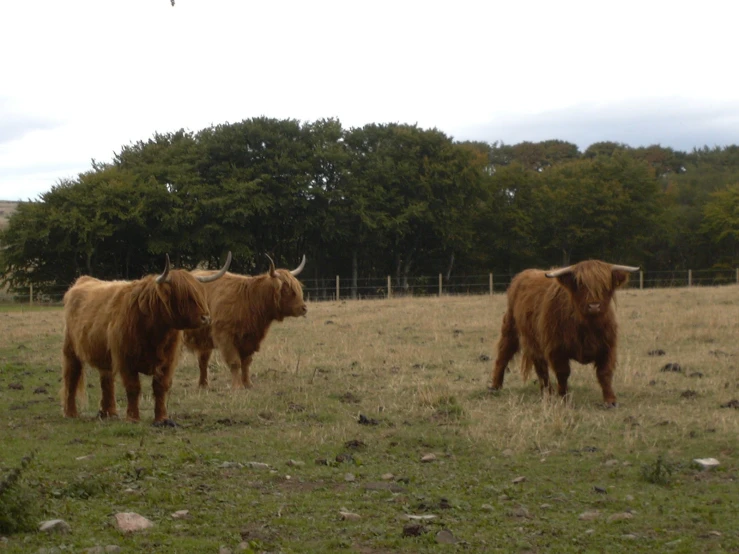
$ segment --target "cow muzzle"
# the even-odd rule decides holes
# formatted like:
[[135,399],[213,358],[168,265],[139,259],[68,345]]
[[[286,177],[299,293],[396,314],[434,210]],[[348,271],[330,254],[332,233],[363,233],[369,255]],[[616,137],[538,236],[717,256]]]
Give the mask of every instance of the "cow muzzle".
[[200,320],[202,325],[209,325],[211,320],[210,316],[208,315],[201,315]]
[[601,309],[601,303],[590,303],[587,305],[588,311],[588,313],[600,313]]

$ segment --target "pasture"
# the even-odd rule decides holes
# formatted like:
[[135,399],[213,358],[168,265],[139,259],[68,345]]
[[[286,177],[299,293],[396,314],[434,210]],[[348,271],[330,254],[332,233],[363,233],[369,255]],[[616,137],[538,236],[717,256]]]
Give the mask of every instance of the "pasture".
[[[150,378],[144,377],[140,424],[96,419],[100,390],[96,371],[87,369],[88,401],[79,420],[63,419],[59,400],[62,311],[57,308],[0,311],[0,479],[34,450],[36,455],[22,475],[20,490],[38,522],[61,517],[72,527],[67,535],[26,531],[10,534],[0,545],[2,552],[80,551],[97,546],[117,545],[121,552],[249,552],[619,552],[739,552],[739,412],[730,401],[739,399],[739,286],[707,288],[620,291],[616,297],[620,328],[619,362],[613,382],[620,407],[604,410],[594,369],[573,364],[571,404],[540,397],[536,382],[522,383],[515,357],[502,391],[488,392],[505,295],[311,303],[306,317],[274,324],[252,366],[254,389],[231,392],[228,369],[214,365],[209,391],[197,390],[197,361],[183,353],[169,400],[169,414],[180,426],[174,429],[154,429]],[[137,512],[154,522],[154,528],[125,535],[113,526],[114,513]],[[693,458],[718,458],[720,466],[706,471],[692,464]],[[117,384],[118,407],[126,407],[121,385]],[[679,364],[680,371],[660,371],[668,363]],[[172,518],[177,510],[189,510],[188,518]]]

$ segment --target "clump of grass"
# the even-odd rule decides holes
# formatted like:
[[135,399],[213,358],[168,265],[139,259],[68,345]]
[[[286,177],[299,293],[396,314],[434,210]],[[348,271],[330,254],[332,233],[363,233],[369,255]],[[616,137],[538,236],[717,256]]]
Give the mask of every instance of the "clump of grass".
[[28,455],[22,458],[20,466],[12,470],[0,480],[0,534],[10,534],[34,530],[41,512],[40,502],[38,496],[22,479],[23,474],[30,464],[37,452],[33,451]]
[[674,466],[663,457],[663,455],[659,455],[654,463],[642,465],[641,472],[641,476],[643,480],[649,483],[665,486],[671,485],[672,479],[672,474],[674,470]]
[[435,411],[433,417],[438,420],[453,421],[457,421],[463,418],[465,414],[464,409],[454,396],[441,396],[434,402],[433,406]]

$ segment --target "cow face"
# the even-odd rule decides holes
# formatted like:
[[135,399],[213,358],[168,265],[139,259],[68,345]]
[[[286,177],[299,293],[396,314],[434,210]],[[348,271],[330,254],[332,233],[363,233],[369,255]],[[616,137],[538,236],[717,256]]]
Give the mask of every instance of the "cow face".
[[160,289],[162,297],[166,305],[166,311],[169,317],[171,326],[179,330],[199,328],[210,323],[210,315],[205,296],[204,286],[194,278],[190,273],[183,270],[176,270],[170,272],[166,281],[157,285]]
[[547,276],[555,277],[560,285],[568,291],[579,315],[584,319],[601,317],[609,312],[610,304],[616,289],[628,281],[628,272],[600,261],[586,261],[570,267],[568,271],[547,273]]
[[276,284],[279,288],[276,300],[277,302],[277,310],[280,315],[280,319],[287,317],[292,317],[305,316],[307,313],[307,307],[303,298],[302,285],[289,271],[283,270],[277,270],[275,279],[278,280]]

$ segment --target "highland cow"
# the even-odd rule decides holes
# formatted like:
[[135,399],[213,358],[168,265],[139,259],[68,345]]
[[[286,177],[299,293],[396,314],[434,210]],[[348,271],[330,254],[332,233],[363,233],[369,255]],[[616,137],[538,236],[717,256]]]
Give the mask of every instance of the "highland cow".
[[65,327],[63,344],[62,399],[64,414],[68,417],[77,417],[76,397],[84,392],[84,363],[88,364],[99,371],[102,394],[99,417],[117,416],[115,397],[115,377],[119,374],[126,390],[127,400],[127,420],[139,421],[140,374],[151,375],[155,407],[154,424],[158,426],[174,426],[167,413],[166,400],[171,384],[181,341],[181,330],[197,328],[207,324],[210,318],[202,283],[214,282],[225,274],[231,262],[231,252],[221,270],[207,277],[196,277],[186,270],[171,270],[168,254],[163,274],[156,276],[151,275],[135,281],[102,281],[89,276],[80,276],[64,296]]
[[[219,281],[205,285],[206,299],[212,316],[210,324],[198,329],[189,330],[184,333],[184,345],[197,355],[200,372],[199,386],[206,389],[209,385],[208,365],[213,349],[218,349],[232,373],[232,388],[251,388],[250,367],[254,355],[258,350],[273,321],[281,322],[284,318],[302,316],[308,312],[303,298],[302,287],[296,277],[304,268],[306,260],[304,255],[301,264],[294,270],[276,269],[271,257],[269,272],[255,277],[228,273]],[[205,271],[195,271],[193,275],[208,275]]]
[[552,389],[549,382],[549,367],[556,374],[559,396],[567,395],[571,359],[583,364],[594,364],[606,406],[616,406],[616,397],[612,388],[612,378],[616,363],[617,325],[612,299],[616,289],[628,282],[629,272],[639,271],[638,267],[609,264],[601,261],[589,260],[564,268],[546,272],[532,269],[523,271],[512,280],[507,293],[508,306],[503,320],[497,355],[492,377],[492,389],[502,389],[506,367],[517,351],[522,350],[521,370],[525,381],[533,367],[536,372],[542,392]]

